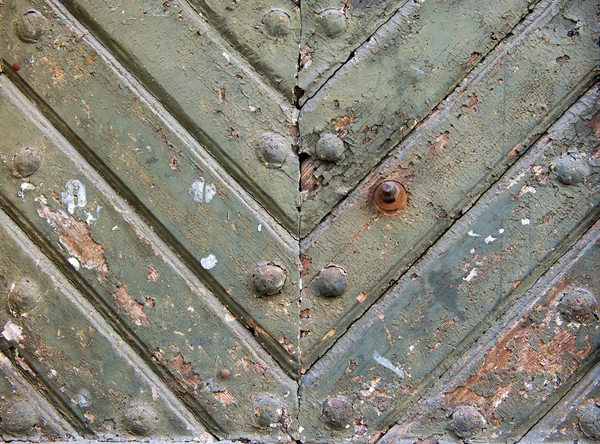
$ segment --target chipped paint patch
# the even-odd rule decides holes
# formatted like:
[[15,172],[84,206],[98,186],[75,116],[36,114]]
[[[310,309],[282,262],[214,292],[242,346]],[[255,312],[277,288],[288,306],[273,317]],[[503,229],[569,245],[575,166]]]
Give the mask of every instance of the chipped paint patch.
[[78,180],[74,179],[67,182],[66,185],[66,191],[60,193],[60,198],[61,202],[66,206],[69,213],[72,214],[74,213],[76,207],[82,208],[87,205],[87,199],[85,186]]
[[2,334],[5,339],[9,341],[15,341],[18,343],[24,339],[23,330],[21,326],[14,324],[10,319],[4,327]]
[[463,278],[463,280],[469,282],[473,279],[478,276],[477,268],[473,268],[466,277]]
[[151,266],[150,265],[149,271],[148,278],[147,276],[148,281],[155,282],[157,282],[159,276],[159,272],[158,271],[155,267]]
[[395,373],[399,378],[404,379],[405,373],[403,369],[399,368],[386,358],[382,356],[375,350],[373,353],[373,359],[379,364]]
[[484,241],[487,245],[488,244],[495,241],[496,240],[498,239],[496,238],[495,238],[491,235],[490,235],[484,239]]
[[193,197],[196,202],[201,203],[209,203],[213,199],[216,194],[216,186],[213,184],[205,184],[205,179],[201,177],[193,182],[189,190],[189,192]]
[[222,390],[213,392],[213,396],[224,406],[226,407],[236,402],[236,398],[235,397],[232,393],[225,389],[226,390]]
[[201,259],[200,262],[201,265],[204,269],[209,270],[215,267],[217,263],[218,262],[216,258],[213,254],[209,254],[208,256]]
[[526,218],[525,219],[521,219],[521,224],[524,225],[529,225],[531,223],[530,219]]
[[480,237],[481,235],[476,233],[472,230],[470,230],[467,234],[472,237]]
[[122,307],[131,318],[136,325],[148,324],[149,321],[145,312],[143,304],[134,299],[128,291],[126,284],[118,287],[113,295],[117,306]]

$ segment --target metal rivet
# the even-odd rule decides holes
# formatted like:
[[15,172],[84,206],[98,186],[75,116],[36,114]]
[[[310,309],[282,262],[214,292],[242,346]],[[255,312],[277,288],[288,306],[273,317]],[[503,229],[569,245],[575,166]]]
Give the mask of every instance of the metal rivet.
[[587,436],[595,440],[600,439],[600,406],[595,401],[589,400],[584,406],[582,410],[579,413],[579,426],[582,432]]
[[19,62],[17,61],[15,61],[14,63],[13,61],[12,68],[15,72],[20,70],[21,66]]
[[331,8],[332,9],[327,9],[318,14],[316,21],[317,25],[317,31],[323,35],[330,38],[334,38],[344,33],[347,27],[346,17],[343,10]]
[[37,304],[40,298],[40,290],[35,283],[26,278],[24,278],[11,285],[11,286],[7,294],[7,304],[9,312],[14,315],[22,315],[31,311]]
[[283,412],[281,400],[277,397],[272,395],[262,395],[255,398],[252,403],[253,413],[256,423],[261,427],[266,428],[271,426],[275,427],[280,420]]
[[35,150],[26,147],[21,149],[13,158],[12,167],[12,175],[19,178],[25,178],[34,174],[40,168],[41,158]]
[[269,168],[279,168],[282,166],[291,150],[291,143],[282,135],[275,133],[262,133],[258,140],[259,156],[260,160]]
[[408,198],[408,193],[403,185],[395,181],[387,180],[388,181],[381,182],[375,189],[373,200],[376,206],[383,211],[392,212],[398,211],[406,206]]
[[1,426],[2,430],[8,433],[16,435],[27,435],[35,425],[38,419],[36,413],[28,403],[24,401],[19,401],[9,406],[4,412],[2,416]]
[[335,162],[341,159],[343,155],[344,151],[344,144],[342,140],[333,134],[324,134],[319,139],[316,144],[315,152],[317,159],[331,162]]
[[474,406],[461,405],[455,409],[452,415],[451,426],[456,436],[462,439],[473,437],[482,431],[486,423],[484,418]]
[[42,14],[35,10],[29,10],[15,21],[15,31],[19,39],[25,42],[34,43],[38,41],[44,33],[45,27],[45,20]]
[[124,416],[124,425],[128,432],[137,436],[148,436],[155,430],[158,419],[151,407],[145,404],[138,405],[135,405],[128,409]]
[[225,379],[229,377],[231,373],[229,369],[223,368],[220,372],[220,376]]
[[319,295],[327,297],[336,297],[343,294],[347,285],[346,273],[342,268],[335,266],[329,266],[323,269],[322,269],[316,279],[316,283]]
[[577,287],[565,290],[559,304],[559,310],[568,320],[580,322],[584,320],[594,312],[597,308],[597,300],[593,293],[586,289]]
[[582,157],[575,157],[571,155],[566,155],[555,160],[552,165],[552,169],[555,173],[558,180],[564,184],[569,185],[576,185],[584,182],[591,173],[591,168]]
[[284,11],[275,9],[268,12],[264,15],[263,19],[264,29],[267,34],[272,37],[279,38],[286,36],[290,31],[290,18],[288,14]]
[[334,397],[329,397],[323,402],[321,420],[332,427],[337,428],[344,428],[351,422],[352,410],[352,404],[349,399],[343,396],[338,396]]
[[268,264],[257,267],[253,272],[252,277],[255,289],[257,293],[267,296],[274,295],[280,292],[284,285],[287,277],[285,270],[276,265]]

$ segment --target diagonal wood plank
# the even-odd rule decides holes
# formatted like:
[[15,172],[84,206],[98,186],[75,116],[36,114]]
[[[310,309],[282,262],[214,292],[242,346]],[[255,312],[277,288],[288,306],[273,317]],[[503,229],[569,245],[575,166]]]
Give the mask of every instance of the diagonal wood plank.
[[[302,165],[302,175],[311,177],[303,182],[300,234],[306,236],[315,226],[404,136],[431,112],[436,105],[454,89],[465,75],[520,22],[537,0],[512,0],[499,3],[471,0],[459,2],[433,1],[408,3],[366,43],[357,50],[355,56],[338,71],[317,94],[305,103],[301,110],[299,119],[301,142],[301,151],[312,158]],[[335,137],[335,144],[343,144],[343,153],[336,159],[327,156],[328,146],[334,143],[321,137]]]
[[246,60],[280,92],[291,103],[294,99],[294,89],[296,85],[296,79],[301,22],[299,7],[291,0],[263,0],[241,1],[205,0],[188,0],[191,6],[203,16],[237,51]]
[[[396,421],[494,321],[532,285],[600,217],[600,165],[597,158],[598,137],[589,122],[599,112],[598,87],[594,88],[563,116],[535,146],[491,188],[477,202],[403,277],[393,289],[347,332],[303,378],[300,391],[301,400],[300,421],[304,428],[303,440],[325,441],[348,439],[353,436],[364,441],[373,438]],[[331,403],[345,407],[330,408]],[[339,411],[347,413],[340,419]]]
[[[289,369],[296,367],[297,322],[298,316],[296,298],[298,246],[294,239],[271,218],[249,196],[153,99],[119,68],[85,30],[76,28],[58,11],[44,8],[44,2],[11,2],[5,2],[5,20],[11,23],[20,17],[22,10],[34,6],[44,11],[52,25],[39,44],[34,45],[19,41],[8,29],[2,31],[10,50],[4,52],[6,58],[24,60],[23,67],[11,76],[46,115],[119,192],[141,212],[148,222],[184,259],[218,297],[258,335],[282,364]],[[286,270],[288,279],[280,294],[266,298],[258,298],[252,286],[252,276],[256,267],[269,262],[276,262]]]
[[[450,225],[525,150],[542,134],[559,115],[583,93],[595,76],[600,57],[596,46],[597,22],[592,21],[596,10],[587,2],[566,2],[560,9],[552,2],[546,2],[510,41],[493,53],[488,62],[465,87],[455,94],[410,137],[393,152],[392,156],[378,167],[318,229],[301,243],[303,273],[301,312],[309,313],[310,318],[301,320],[301,330],[306,332],[301,340],[302,364],[306,369],[334,343],[346,330]],[[387,215],[375,210],[371,201],[374,188],[386,177],[401,182],[409,189],[408,206],[399,214]],[[316,278],[322,269],[333,263],[345,270],[348,286],[345,293],[337,298],[319,297]],[[580,24],[563,20],[563,15],[576,17]],[[570,29],[575,26],[579,33],[570,37]]]
[[[215,297],[136,214],[81,157],[6,80],[6,76],[0,76],[0,132],[4,144],[1,151],[0,184],[0,202],[35,240],[78,288],[87,295],[103,316],[156,372],[155,379],[163,378],[189,408],[200,417],[209,430],[219,436],[235,437],[273,434],[280,436],[297,425],[291,420],[269,429],[256,421],[252,406],[265,393],[270,394],[281,410],[295,417],[297,399],[285,397],[296,390],[296,383],[290,379]],[[277,312],[274,301],[261,301],[271,315]],[[101,357],[89,361],[90,369],[101,368]],[[37,161],[37,170],[25,170]],[[228,375],[222,377],[221,370],[227,370]]]

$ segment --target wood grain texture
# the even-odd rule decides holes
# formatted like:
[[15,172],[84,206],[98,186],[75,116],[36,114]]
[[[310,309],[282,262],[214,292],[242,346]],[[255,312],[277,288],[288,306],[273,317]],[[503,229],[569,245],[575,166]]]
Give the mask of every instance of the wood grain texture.
[[[322,188],[304,195],[301,210],[300,236],[306,236],[315,226],[400,140],[438,105],[497,43],[506,36],[537,1],[531,0],[513,0],[500,3],[472,1],[458,2],[433,1],[420,3],[409,2],[372,36],[371,40],[357,50],[354,57],[340,69],[315,96],[306,102],[301,110],[299,120],[301,140],[300,152],[311,154],[314,164],[313,176],[320,178]],[[336,162],[321,162],[315,154],[316,144],[320,136],[329,133],[336,134],[345,144],[344,158]]]
[[[179,260],[136,215],[134,210],[115,194],[103,180],[15,89],[3,76],[0,80],[0,133],[3,139],[0,195],[17,220],[45,246],[45,250],[69,277],[83,289],[102,313],[158,374],[155,379],[164,378],[179,397],[216,435],[235,437],[286,433],[283,426],[261,430],[251,413],[253,399],[266,391],[280,400],[280,407],[293,415],[296,408],[296,399],[285,400],[285,395],[296,390],[296,385],[198,279]],[[39,168],[30,178],[14,177],[15,161],[23,147],[33,148],[41,160]],[[102,370],[101,361],[88,360],[92,377]],[[274,316],[277,311],[274,301],[261,301],[272,310],[264,314]],[[229,378],[220,376],[221,369],[229,369]],[[292,428],[296,425],[290,421],[284,426]]]
[[[513,303],[599,218],[600,173],[596,150],[599,140],[590,123],[600,110],[598,87],[594,88],[557,122],[541,140],[491,188],[478,201],[404,276],[384,298],[367,312],[304,377],[300,391],[301,399],[300,421],[305,428],[303,439],[319,442],[351,438],[366,441],[394,423],[419,396]],[[346,396],[353,404],[351,427],[339,430],[324,427],[321,419],[323,401],[332,394]],[[568,183],[559,166],[563,159],[576,159],[586,173],[577,181]]]
[[[519,33],[491,55],[486,65],[474,73],[474,77],[395,150],[315,231],[301,242],[301,253],[304,261],[301,311],[310,310],[310,319],[301,320],[301,330],[311,332],[301,340],[303,366],[307,368],[342,335],[351,323],[359,316],[459,217],[550,125],[588,86],[597,74],[597,67],[600,60],[596,44],[597,22],[591,21],[597,12],[585,2],[567,2],[562,10],[550,2],[541,5],[530,22],[525,22]],[[375,210],[371,202],[372,194],[377,183],[386,178],[396,179],[408,188],[408,206],[400,214],[388,215]],[[337,264],[347,272],[348,288],[342,297],[325,299],[316,295],[315,278],[323,267],[331,263]],[[570,36],[570,26],[576,26],[574,21],[565,21],[563,15],[577,17],[581,24],[576,35]]]
[[[15,36],[7,35],[11,57],[33,61],[12,77],[94,167],[145,217],[147,221],[184,259],[212,291],[245,323],[255,329],[263,342],[268,343],[279,361],[288,368],[296,367],[297,321],[298,317],[296,298],[298,246],[294,239],[249,196],[168,114],[131,79],[117,69],[98,44],[80,29],[73,30],[66,19],[55,10],[43,9],[43,3],[26,3],[44,10],[52,26],[42,42],[35,46],[19,43]],[[254,267],[266,262],[279,263],[288,273],[287,284],[279,295],[259,300],[252,288],[251,276]],[[5,19],[9,21],[19,16],[23,7],[5,5]],[[55,47],[57,41],[65,42],[60,50]]]

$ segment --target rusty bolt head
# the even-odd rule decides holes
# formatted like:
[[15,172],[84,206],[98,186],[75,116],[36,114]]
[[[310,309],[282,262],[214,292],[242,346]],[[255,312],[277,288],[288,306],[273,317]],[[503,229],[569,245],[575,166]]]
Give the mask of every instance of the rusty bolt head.
[[17,61],[15,61],[14,63],[13,61],[12,68],[15,72],[20,70],[21,66],[19,62]]
[[321,420],[325,423],[334,428],[343,428],[349,424],[350,424],[352,417],[352,404],[350,400],[343,396],[338,396],[334,397],[329,397],[323,402],[322,409]]
[[279,168],[282,166],[291,150],[291,143],[282,135],[275,133],[264,133],[259,137],[258,144],[258,155],[261,161],[265,164],[267,168]]
[[471,438],[480,433],[485,426],[485,420],[483,417],[475,407],[466,405],[460,405],[453,411],[451,422],[451,426],[456,436],[462,439]]
[[552,168],[555,173],[558,180],[566,185],[576,185],[584,182],[591,173],[591,169],[584,159],[578,156],[566,155],[566,156],[557,158],[553,163]]
[[25,178],[34,174],[39,168],[41,161],[40,157],[32,148],[23,148],[13,157],[12,168],[12,175],[18,178]]
[[373,200],[378,209],[388,212],[395,212],[405,207],[407,203],[408,195],[404,186],[398,182],[389,180],[380,183],[375,189]]
[[3,431],[16,436],[26,436],[34,426],[38,420],[36,412],[33,409],[26,401],[19,401],[6,408],[2,416],[1,428]]
[[266,34],[272,37],[276,38],[280,38],[284,37],[289,34],[290,30],[290,18],[288,14],[281,10],[275,9],[266,13],[263,18],[263,23]]
[[281,398],[271,395],[260,395],[255,398],[252,403],[253,414],[256,423],[260,428],[276,427],[280,420],[283,413]]
[[597,300],[593,293],[588,290],[583,288],[576,287],[565,290],[559,304],[559,310],[568,320],[579,322],[583,321],[597,310]]
[[26,12],[15,21],[15,32],[18,38],[24,42],[31,43],[38,42],[44,33],[46,25],[43,15],[37,11],[32,9]]
[[10,286],[7,295],[7,304],[9,312],[14,315],[23,315],[33,310],[39,301],[41,292],[38,286],[32,281],[25,277]]
[[346,273],[342,268],[335,266],[329,266],[323,269],[322,269],[316,279],[316,283],[319,295],[327,297],[336,297],[343,294],[347,285]]
[[255,289],[260,295],[269,296],[274,295],[280,292],[284,285],[287,277],[285,270],[276,265],[268,264],[257,267],[253,272],[252,277]]
[[225,368],[224,368],[220,370],[220,376],[225,379],[229,378],[229,377],[231,374],[230,370]]
[[582,432],[587,436],[595,440],[600,439],[600,407],[596,401],[588,400],[579,413],[579,426]]
[[124,425],[127,431],[133,435],[138,436],[150,436],[157,427],[159,419],[151,407],[145,404],[141,404],[130,407],[124,415]]
[[346,31],[347,25],[346,17],[343,11],[339,9],[331,8],[320,12],[316,19],[317,31],[322,35],[326,37],[333,38],[337,37]]
[[344,144],[342,140],[333,134],[324,134],[319,139],[316,144],[315,152],[318,159],[321,160],[331,162],[335,162],[341,159],[343,155],[344,151]]

